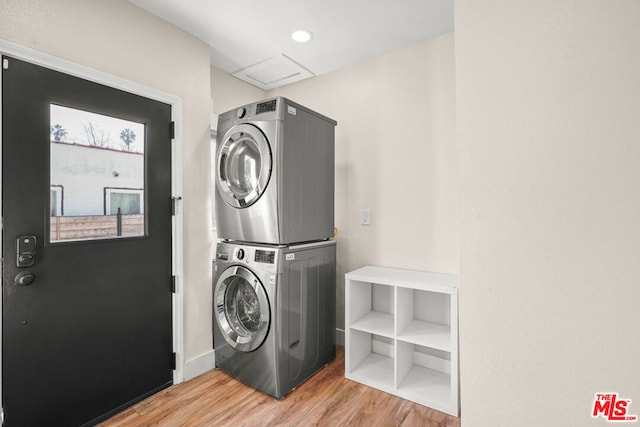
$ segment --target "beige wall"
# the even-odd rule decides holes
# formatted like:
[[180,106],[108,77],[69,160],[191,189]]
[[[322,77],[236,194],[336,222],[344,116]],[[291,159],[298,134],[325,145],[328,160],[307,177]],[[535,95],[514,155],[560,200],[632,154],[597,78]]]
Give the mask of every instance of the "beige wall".
[[0,5],[0,38],[169,93],[181,97],[183,103],[182,150],[184,165],[184,244],[185,356],[187,360],[211,349],[211,236],[202,230],[210,230],[209,189],[201,184],[209,181],[209,129],[211,108],[209,50],[205,44],[193,37],[123,0],[61,0],[53,2],[49,0],[1,0]]
[[597,1],[457,0],[456,5],[456,45],[457,130],[460,176],[460,333],[462,424],[468,426],[607,425],[590,417],[595,392],[619,392],[622,398],[632,399],[631,414],[640,415],[640,313],[640,188],[640,72],[640,3],[635,0]]
[[215,67],[211,67],[211,96],[213,103],[213,110],[215,114],[220,114],[239,106],[253,102],[260,101],[268,96],[265,91],[242,81]]
[[[375,265],[454,273],[458,272],[457,199],[455,129],[454,47],[453,33],[403,49],[345,69],[310,79],[269,92],[269,96],[278,95],[286,96],[337,120],[336,137],[336,225],[338,229],[338,328],[344,327],[344,273],[366,265]],[[359,211],[364,208],[371,208],[371,226],[359,225]]]

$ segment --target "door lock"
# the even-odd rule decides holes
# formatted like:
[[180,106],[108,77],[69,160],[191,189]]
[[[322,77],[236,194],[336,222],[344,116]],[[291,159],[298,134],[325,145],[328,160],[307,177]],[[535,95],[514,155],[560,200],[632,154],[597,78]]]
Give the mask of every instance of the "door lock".
[[36,236],[21,236],[17,238],[17,251],[16,256],[17,258],[16,263],[17,267],[21,268],[25,268],[30,267],[35,265],[36,245]]

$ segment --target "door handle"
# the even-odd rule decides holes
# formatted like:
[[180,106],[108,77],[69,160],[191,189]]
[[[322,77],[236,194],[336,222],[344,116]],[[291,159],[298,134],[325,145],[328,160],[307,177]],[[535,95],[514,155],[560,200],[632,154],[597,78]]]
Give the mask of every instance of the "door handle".
[[23,286],[27,286],[34,282],[35,276],[34,274],[28,271],[20,271],[16,276],[14,280],[15,284],[18,285]]

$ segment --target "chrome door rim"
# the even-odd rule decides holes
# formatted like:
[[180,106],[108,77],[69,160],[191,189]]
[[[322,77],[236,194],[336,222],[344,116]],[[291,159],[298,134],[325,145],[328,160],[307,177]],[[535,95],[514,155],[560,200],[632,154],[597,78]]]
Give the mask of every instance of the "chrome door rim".
[[[227,204],[235,208],[245,208],[251,206],[259,199],[267,185],[270,178],[272,161],[270,147],[267,139],[259,128],[250,124],[245,123],[234,126],[226,132],[217,151],[216,160],[216,184],[223,199]],[[232,189],[226,177],[226,157],[235,145],[248,139],[254,142],[259,152],[261,162],[259,176],[255,188],[250,192],[240,198]]]
[[[214,293],[215,309],[219,327],[226,342],[235,349],[242,352],[249,352],[258,348],[265,339],[269,329],[271,314],[266,292],[261,282],[251,271],[244,267],[240,266],[233,266],[226,269],[220,276],[217,282]],[[228,318],[227,309],[225,301],[230,279],[238,277],[247,282],[253,289],[258,299],[260,307],[260,326],[257,332],[253,333],[249,331],[240,331],[236,328],[234,328]]]

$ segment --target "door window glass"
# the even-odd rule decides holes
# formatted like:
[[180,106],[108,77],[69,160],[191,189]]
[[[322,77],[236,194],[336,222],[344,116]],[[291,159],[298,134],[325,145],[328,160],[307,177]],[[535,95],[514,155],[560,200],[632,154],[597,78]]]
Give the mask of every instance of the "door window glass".
[[229,184],[231,190],[239,199],[243,199],[256,190],[261,169],[261,157],[259,149],[255,141],[245,136],[234,142],[231,145],[225,161],[226,178]]
[[232,328],[241,335],[253,334],[259,331],[262,326],[261,319],[261,312],[260,303],[257,295],[253,288],[245,279],[235,276],[227,289],[225,297],[225,308],[227,318]]
[[[50,238],[51,242],[141,236],[145,235],[144,195],[145,175],[145,124],[134,122],[55,104],[50,104],[50,160],[51,204]],[[64,211],[62,207],[62,189],[64,189]]]
[[257,201],[268,184],[270,178],[272,161],[269,143],[262,132],[254,126],[249,124],[238,124],[226,133],[216,153],[216,185],[218,193],[227,204],[235,208],[246,208]]

